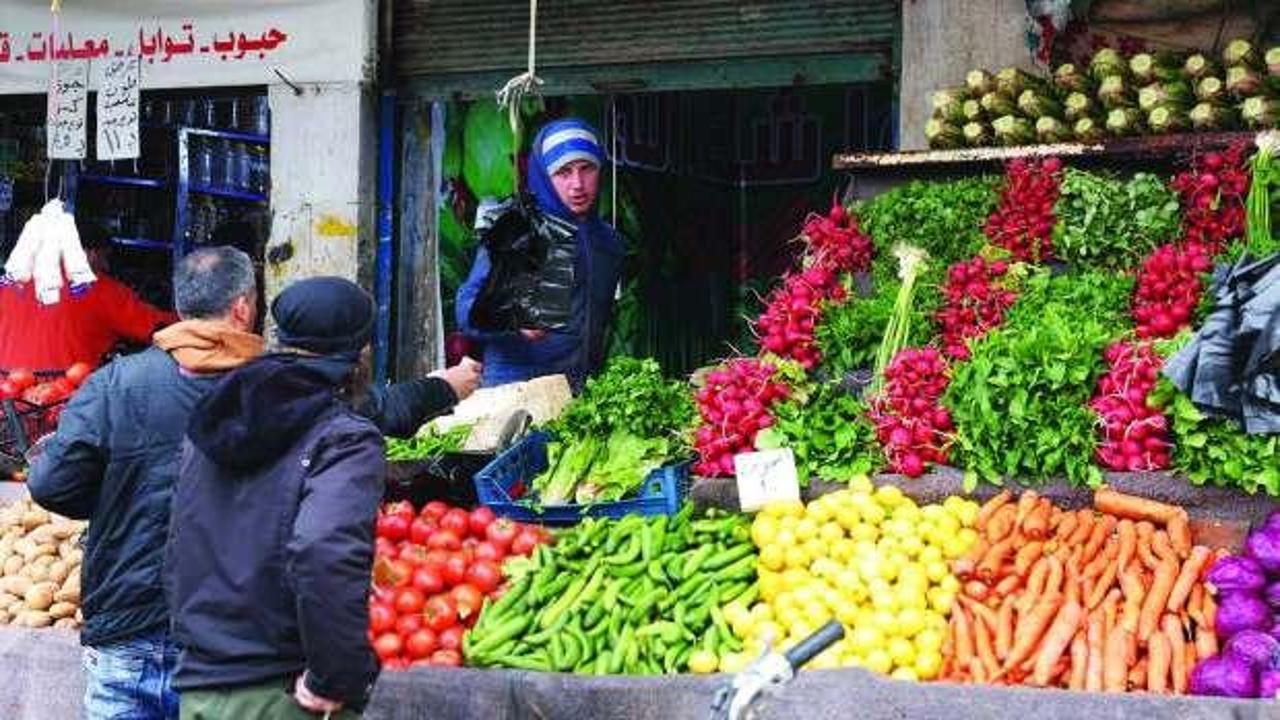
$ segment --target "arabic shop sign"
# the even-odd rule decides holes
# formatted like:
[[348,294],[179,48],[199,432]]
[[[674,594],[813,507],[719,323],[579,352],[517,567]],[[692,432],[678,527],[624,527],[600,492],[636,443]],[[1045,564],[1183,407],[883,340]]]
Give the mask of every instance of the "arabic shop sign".
[[373,29],[372,3],[355,0],[189,0],[179,3],[156,0],[114,0],[110,2],[64,2],[55,28],[47,0],[6,0],[0,16],[0,93],[46,93],[53,62],[77,60],[104,63],[110,59],[138,58],[142,88],[186,87],[210,85],[265,84],[280,82],[276,68],[293,82],[360,81],[366,79]]

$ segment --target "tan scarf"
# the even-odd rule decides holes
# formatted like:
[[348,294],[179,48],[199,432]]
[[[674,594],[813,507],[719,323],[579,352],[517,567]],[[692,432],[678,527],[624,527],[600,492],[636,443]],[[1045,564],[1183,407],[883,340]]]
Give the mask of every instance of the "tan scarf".
[[264,347],[263,339],[258,335],[238,330],[223,321],[199,320],[187,320],[176,323],[154,334],[153,339],[156,346],[170,353],[182,368],[192,373],[214,373],[235,369],[260,355]]

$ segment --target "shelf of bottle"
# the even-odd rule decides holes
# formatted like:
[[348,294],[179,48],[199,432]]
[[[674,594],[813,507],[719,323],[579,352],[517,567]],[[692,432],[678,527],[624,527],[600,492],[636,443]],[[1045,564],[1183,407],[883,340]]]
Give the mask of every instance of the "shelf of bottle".
[[195,194],[201,194],[253,202],[265,203],[269,202],[269,197],[263,194],[248,192],[229,188],[207,185],[193,184],[189,186],[189,192]]

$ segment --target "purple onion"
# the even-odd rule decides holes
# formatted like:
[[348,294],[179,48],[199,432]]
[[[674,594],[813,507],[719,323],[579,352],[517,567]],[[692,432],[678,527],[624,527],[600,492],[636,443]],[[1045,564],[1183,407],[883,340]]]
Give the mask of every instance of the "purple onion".
[[1193,694],[1237,698],[1257,698],[1258,686],[1256,674],[1243,659],[1232,656],[1220,655],[1200,661],[1192,671],[1190,677],[1190,689]]
[[1240,591],[1256,592],[1262,590],[1266,585],[1267,579],[1262,566],[1253,558],[1241,556],[1224,556],[1213,564],[1206,576],[1206,581],[1219,591],[1223,592]]

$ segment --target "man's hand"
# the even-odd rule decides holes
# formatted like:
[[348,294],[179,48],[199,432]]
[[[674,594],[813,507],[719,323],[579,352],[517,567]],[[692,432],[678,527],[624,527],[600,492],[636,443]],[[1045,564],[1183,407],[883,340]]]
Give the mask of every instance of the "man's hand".
[[299,676],[295,682],[294,697],[299,706],[308,711],[317,714],[336,713],[342,710],[342,703],[318,696],[311,692],[306,686],[304,681],[306,677],[305,673]]
[[526,328],[519,331],[523,338],[531,342],[537,342],[542,340],[546,337],[547,333],[544,329],[536,329]]
[[466,399],[476,390],[480,383],[483,365],[469,357],[465,357],[457,365],[431,374],[430,377],[437,377],[446,381],[450,386],[459,401]]

